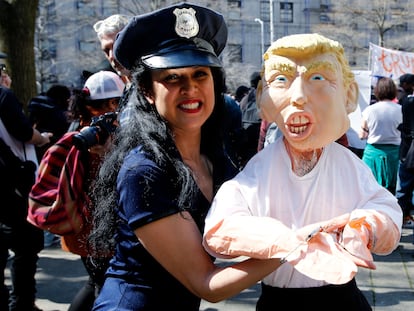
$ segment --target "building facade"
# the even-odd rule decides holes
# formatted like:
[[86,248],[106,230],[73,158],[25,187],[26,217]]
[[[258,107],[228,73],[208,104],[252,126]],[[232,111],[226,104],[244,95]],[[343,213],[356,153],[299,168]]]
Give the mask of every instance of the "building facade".
[[[353,40],[353,45],[345,46],[349,51],[351,63],[358,68],[366,69],[368,65],[368,50],[369,42],[377,43],[378,36],[365,24],[349,18],[344,20],[352,21],[351,29],[355,35],[347,31],[336,39],[335,34],[340,32],[338,8],[341,1],[321,0],[292,0],[286,1],[264,0],[194,0],[190,2],[207,6],[222,13],[228,25],[229,31],[228,43],[221,57],[226,70],[229,91],[233,91],[241,84],[248,85],[250,73],[260,70],[262,62],[262,55],[273,40],[290,34],[320,31],[325,25],[332,26],[334,39],[346,44]],[[109,68],[92,27],[95,22],[112,14],[119,13],[133,15],[140,14],[180,1],[156,0],[101,0],[97,1],[87,0],[40,0],[35,43],[38,87],[40,92],[46,90],[51,84],[62,83],[71,87],[81,87],[85,73]],[[391,30],[388,32],[395,36],[410,32],[409,22]],[[390,14],[396,14],[408,4],[408,0],[395,1],[388,0],[395,4]],[[343,2],[349,3],[372,5],[376,0],[352,0]],[[344,36],[351,35],[352,40]]]

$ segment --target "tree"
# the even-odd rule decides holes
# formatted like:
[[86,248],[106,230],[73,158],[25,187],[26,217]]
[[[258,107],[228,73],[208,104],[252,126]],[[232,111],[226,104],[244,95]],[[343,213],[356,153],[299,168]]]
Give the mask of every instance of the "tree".
[[26,105],[29,99],[36,94],[34,47],[34,42],[35,22],[38,4],[38,0],[0,0],[0,50],[8,55],[7,61],[8,69],[13,81],[12,85],[12,89],[23,104]]
[[312,31],[319,32],[342,43],[347,51],[352,65],[357,66],[366,66],[368,59],[369,41],[380,46],[400,50],[408,50],[412,49],[411,44],[412,40],[407,40],[412,35],[408,33],[408,24],[413,17],[412,10],[408,1],[390,0],[373,0],[369,1],[347,0],[338,0],[324,13],[328,18],[325,24],[313,25]]

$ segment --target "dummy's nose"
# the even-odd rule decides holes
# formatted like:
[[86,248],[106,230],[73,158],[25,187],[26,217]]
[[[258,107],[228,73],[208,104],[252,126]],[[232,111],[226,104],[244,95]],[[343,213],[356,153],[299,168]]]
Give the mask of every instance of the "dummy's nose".
[[307,97],[305,93],[303,80],[299,75],[292,83],[290,87],[291,94],[291,98],[290,101],[291,105],[299,106],[303,106],[307,101]]

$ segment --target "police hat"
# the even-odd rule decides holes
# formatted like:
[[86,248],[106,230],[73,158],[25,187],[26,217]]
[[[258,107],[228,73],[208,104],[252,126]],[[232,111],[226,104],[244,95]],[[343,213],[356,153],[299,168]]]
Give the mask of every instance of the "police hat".
[[221,67],[221,63],[218,57],[224,48],[227,40],[227,27],[222,15],[210,9],[188,3],[180,3],[149,13],[133,17],[129,23],[118,35],[114,44],[114,54],[119,63],[130,70],[141,61],[146,66],[152,69],[176,68],[194,66],[202,66]]

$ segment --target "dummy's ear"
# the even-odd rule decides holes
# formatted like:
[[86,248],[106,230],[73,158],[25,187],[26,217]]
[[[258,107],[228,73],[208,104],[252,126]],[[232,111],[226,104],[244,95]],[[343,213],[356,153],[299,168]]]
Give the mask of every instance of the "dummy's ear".
[[256,105],[259,110],[260,110],[260,105],[261,97],[263,89],[262,84],[262,80],[260,80],[257,85],[256,90]]
[[345,107],[348,114],[349,114],[355,110],[358,104],[359,90],[359,89],[358,85],[356,81],[352,81],[354,82],[351,82],[349,86],[348,85],[347,96],[346,107]]

